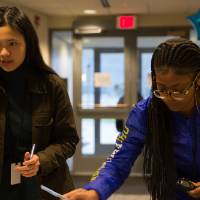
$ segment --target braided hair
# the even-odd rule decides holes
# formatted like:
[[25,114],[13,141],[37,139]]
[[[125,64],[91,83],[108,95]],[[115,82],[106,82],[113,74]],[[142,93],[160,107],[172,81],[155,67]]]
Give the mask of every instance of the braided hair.
[[[148,114],[147,129],[148,131],[145,142],[144,155],[144,163],[143,167],[144,175],[148,188],[153,200],[175,200],[176,182],[176,169],[174,153],[172,140],[173,134],[169,110],[162,100],[157,98],[153,96],[149,107]],[[171,70],[177,74],[183,74],[194,73],[200,70],[200,48],[195,44],[192,41],[181,38],[176,38],[165,41],[158,46],[155,50],[153,54],[151,62],[152,80],[152,90],[157,89],[155,71],[159,73],[164,71]]]

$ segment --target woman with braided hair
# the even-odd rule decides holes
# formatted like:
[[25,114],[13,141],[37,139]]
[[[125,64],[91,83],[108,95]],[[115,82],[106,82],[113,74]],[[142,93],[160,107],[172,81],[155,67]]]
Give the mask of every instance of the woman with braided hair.
[[[144,154],[144,162],[143,167],[144,171],[144,175],[148,188],[152,200],[185,200],[200,199],[200,48],[191,41],[181,38],[174,38],[161,43],[155,50],[153,54],[151,63],[152,77],[152,94],[148,99],[138,102],[130,113],[123,131],[116,139],[115,149],[111,155],[101,167],[91,181],[82,188],[66,193],[65,196],[70,200],[105,200],[122,185],[124,181],[128,176],[135,161],[138,156],[143,150]],[[193,186],[188,189],[187,186]]]

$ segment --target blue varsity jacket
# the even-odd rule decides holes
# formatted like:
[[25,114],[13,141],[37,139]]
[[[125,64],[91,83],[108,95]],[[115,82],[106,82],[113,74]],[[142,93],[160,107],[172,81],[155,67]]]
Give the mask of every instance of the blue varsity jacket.
[[[101,200],[105,200],[115,191],[120,187],[128,176],[135,161],[142,150],[144,145],[144,141],[146,130],[146,126],[148,107],[151,100],[151,96],[148,99],[140,101],[132,110],[129,115],[126,124],[126,126],[122,133],[119,134],[116,140],[115,148],[111,155],[107,159],[98,170],[92,178],[90,182],[84,186],[85,189],[92,190],[90,189],[96,190],[99,194]],[[174,136],[173,140],[175,153],[176,164],[177,174],[177,178],[184,177],[192,180],[196,182],[200,182],[200,114],[197,110],[194,114],[187,118],[176,112],[172,112],[172,121],[174,129]],[[196,155],[198,159],[197,160],[197,176],[193,177],[192,169],[193,163],[193,150],[192,144],[194,140],[194,126],[198,127],[197,128],[197,136],[198,142]],[[192,200],[193,198],[189,197],[185,192],[177,191],[177,200]],[[200,111],[200,105],[199,108]]]

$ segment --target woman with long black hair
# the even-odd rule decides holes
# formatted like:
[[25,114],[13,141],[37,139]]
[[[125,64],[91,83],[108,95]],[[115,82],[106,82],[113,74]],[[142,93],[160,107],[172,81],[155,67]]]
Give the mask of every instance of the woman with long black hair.
[[[64,82],[53,70],[44,63],[39,47],[39,42],[35,31],[30,21],[22,11],[15,7],[0,7],[0,198],[6,200],[53,200],[55,198],[40,190],[40,185],[43,184],[61,193],[67,190],[69,191],[74,188],[66,161],[67,158],[71,157],[74,153],[79,139],[76,131],[72,109]],[[30,154],[31,149],[35,144],[35,151]]]

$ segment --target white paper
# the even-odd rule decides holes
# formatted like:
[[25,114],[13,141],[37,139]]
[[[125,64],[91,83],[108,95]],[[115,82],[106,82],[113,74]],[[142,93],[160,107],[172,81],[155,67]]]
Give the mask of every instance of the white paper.
[[112,83],[111,76],[111,74],[109,73],[101,72],[103,73],[99,72],[96,72],[94,75],[94,86],[97,87],[110,87]]
[[16,171],[15,167],[16,165],[17,164],[13,163],[11,165],[11,185],[20,184],[21,182],[21,174],[17,171]]
[[43,185],[41,185],[40,188],[53,196],[57,197],[63,200],[67,200],[67,198],[62,195],[47,187]]

